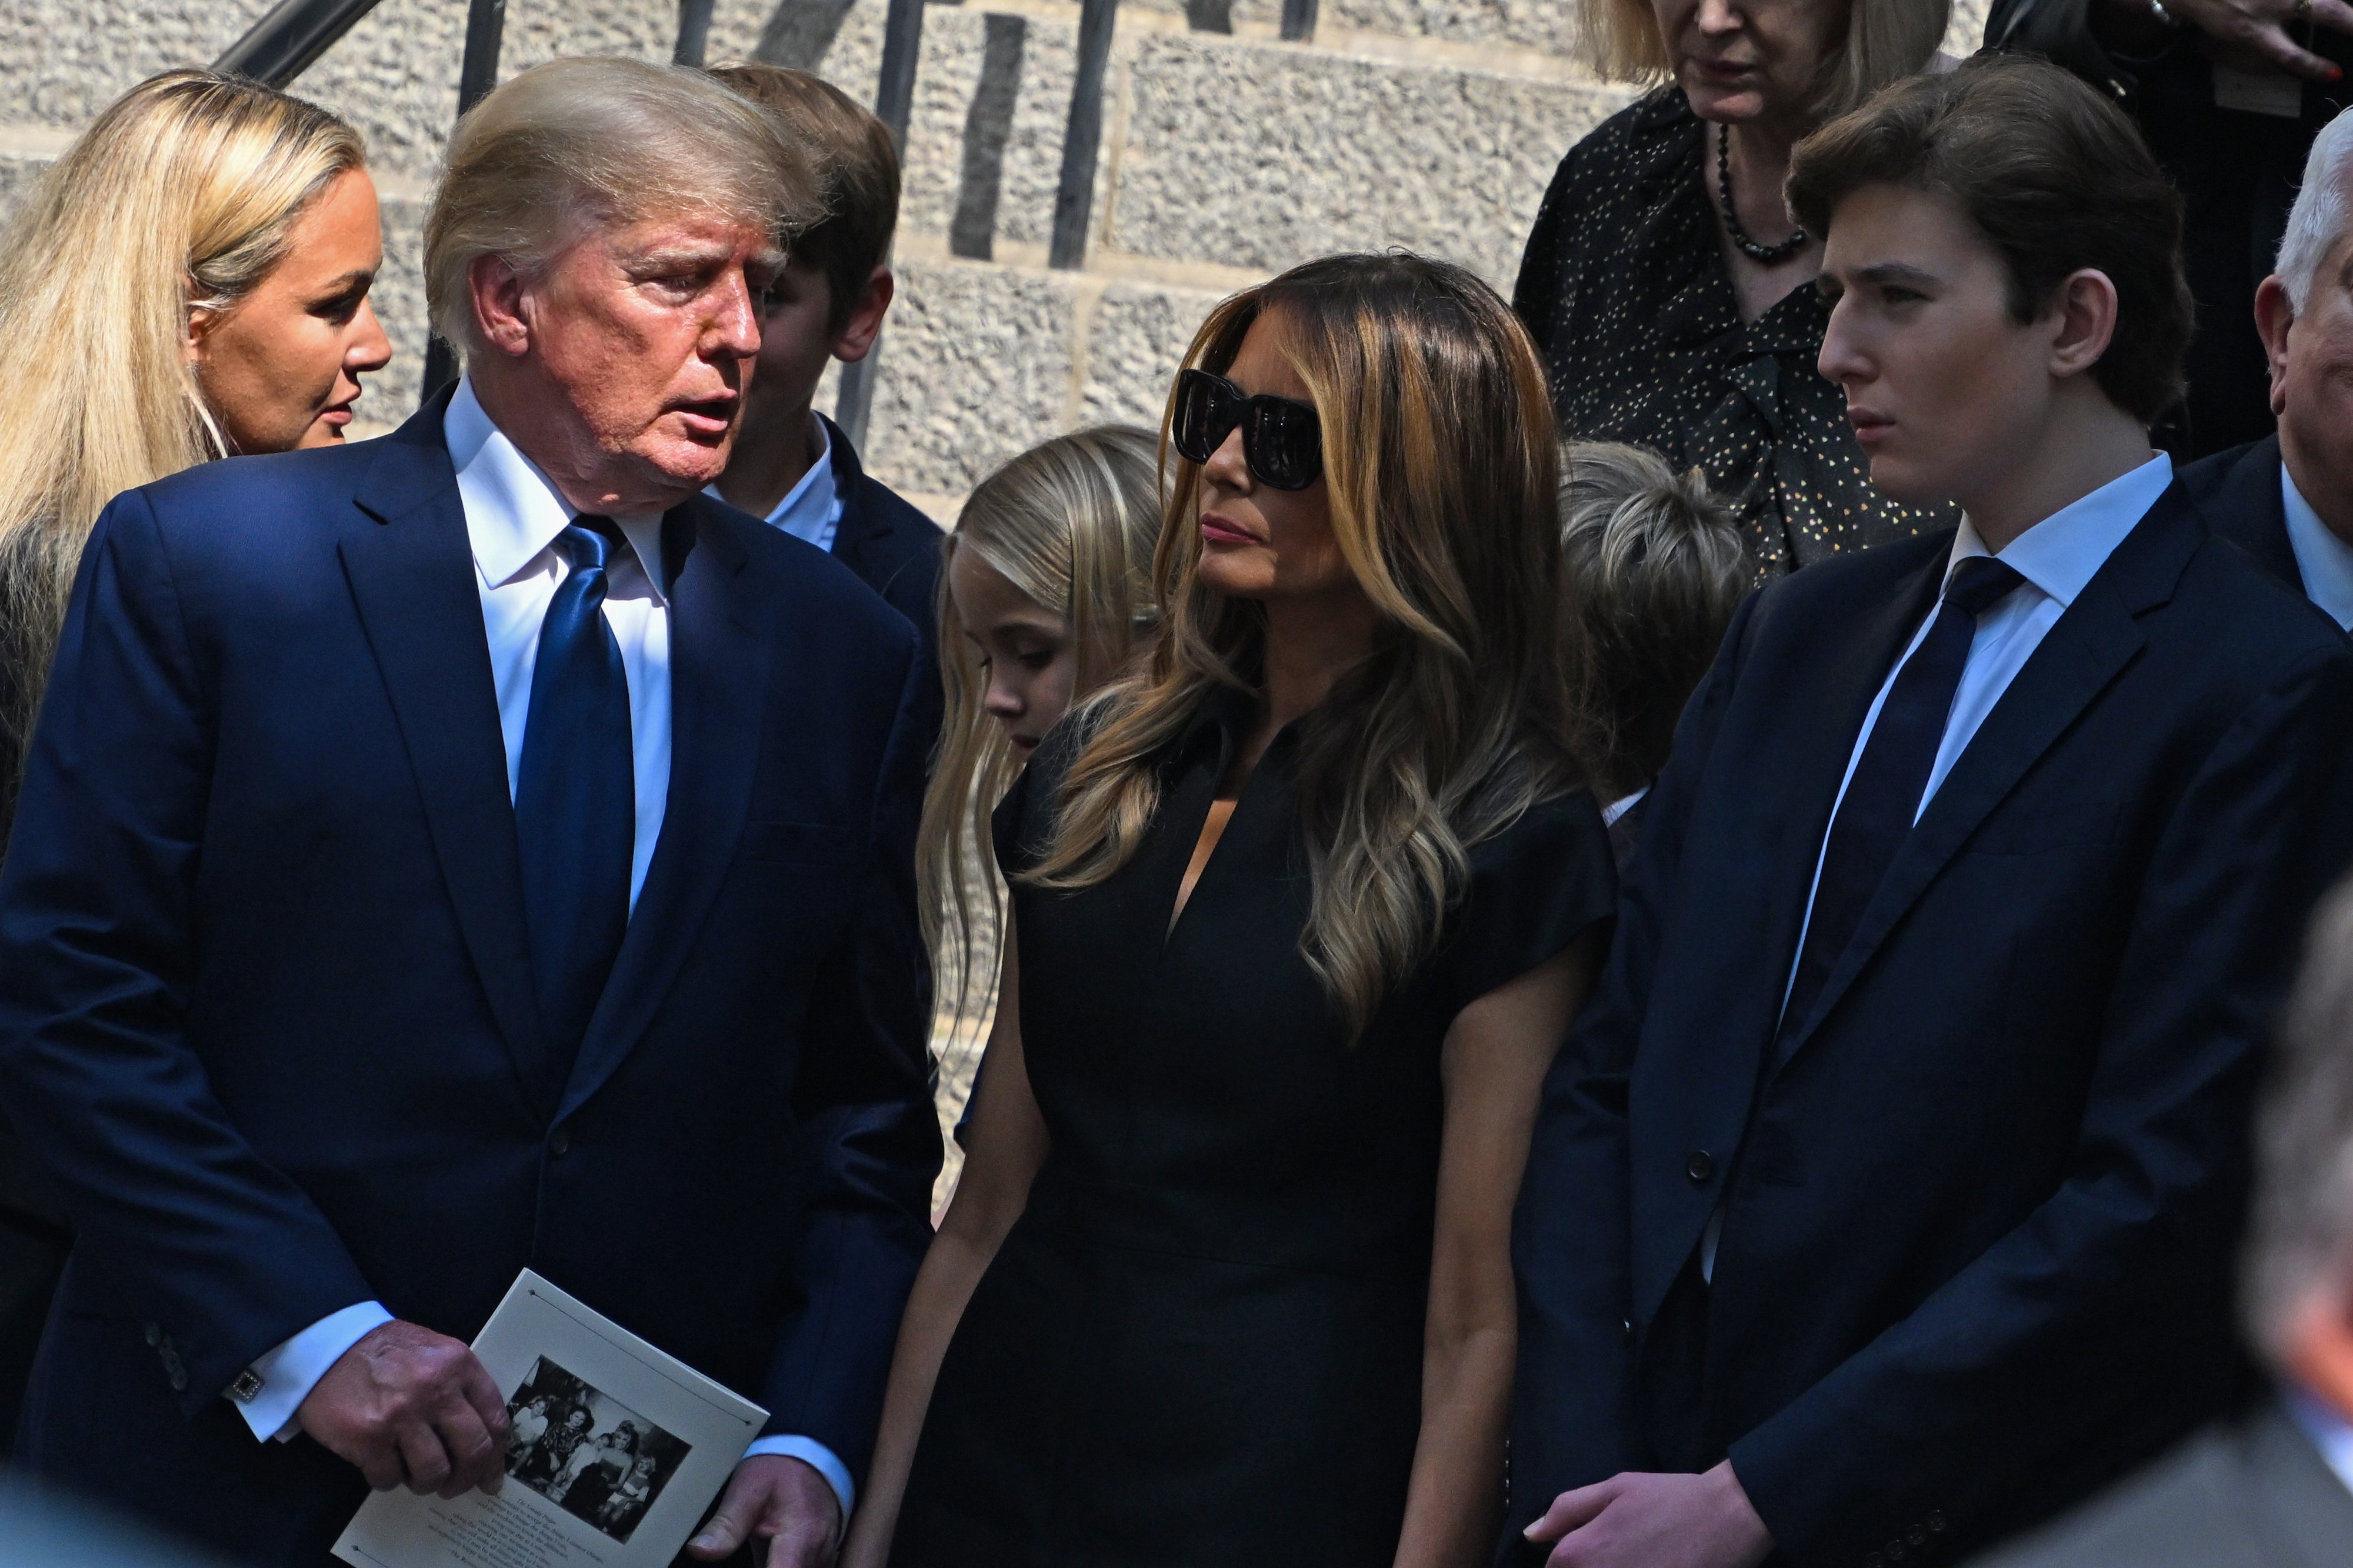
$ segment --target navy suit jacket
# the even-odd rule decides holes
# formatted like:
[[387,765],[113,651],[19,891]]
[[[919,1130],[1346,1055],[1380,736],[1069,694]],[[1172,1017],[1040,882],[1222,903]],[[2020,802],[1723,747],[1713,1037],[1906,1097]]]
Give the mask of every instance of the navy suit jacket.
[[842,507],[831,553],[909,621],[917,633],[925,678],[922,720],[927,743],[935,741],[944,705],[936,647],[943,532],[928,516],[864,471],[855,448],[842,429],[821,415],[828,436],[834,480]]
[[2282,458],[2278,436],[2274,435],[2200,459],[2181,470],[2180,480],[2185,495],[2205,518],[2211,531],[2241,547],[2260,565],[2299,595],[2306,591],[2288,531],[2281,480]]
[[355,447],[208,464],[117,499],[98,522],[74,594],[0,883],[0,1100],[58,1179],[79,1232],[27,1395],[19,1458],[39,1472],[259,1563],[311,1563],[364,1493],[358,1473],[310,1441],[259,1444],[221,1392],[257,1356],[329,1312],[367,1298],[434,1330],[470,1339],[523,1266],[771,1410],[767,1430],[813,1436],[859,1472],[869,1456],[896,1323],[924,1245],[939,1138],[924,1080],[928,994],[911,872],[924,748],[915,637],[825,553],[698,496],[666,519],[675,736],[666,820],[615,970],[568,1078],[552,1075],[529,979],[512,811],[471,552],[436,400],[394,436]]
[[[2052,629],[1978,731],[1905,841],[1808,1018],[1776,1035],[1818,852],[1864,712],[1939,587],[1950,531],[1817,563],[1748,599],[1682,721],[1672,759],[1650,797],[1606,978],[1548,1077],[1514,1231],[1522,1312],[1509,1528],[1499,1560],[1521,1561],[1516,1531],[1566,1489],[1660,1464],[1639,1417],[1677,1386],[1709,1463],[1726,1455],[1787,1562],[1849,1567],[1940,1560],[2059,1510],[2223,1408],[2235,1373],[2230,1279],[2244,1190],[2250,1080],[2315,897],[2347,859],[2353,820],[2353,647],[2325,617],[2210,535],[2176,485],[2128,536]],[[1697,1365],[1661,1366],[1660,1311],[1719,1205],[1725,1214]]]

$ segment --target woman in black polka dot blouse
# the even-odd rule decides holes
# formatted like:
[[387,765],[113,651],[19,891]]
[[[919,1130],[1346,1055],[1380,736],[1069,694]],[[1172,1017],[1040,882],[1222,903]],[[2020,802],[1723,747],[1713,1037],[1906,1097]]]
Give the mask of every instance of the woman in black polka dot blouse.
[[1667,79],[1573,147],[1555,175],[1526,248],[1513,302],[1546,354],[1565,437],[1633,442],[1657,449],[1679,468],[1697,464],[1736,507],[1761,574],[1769,575],[1946,521],[1881,499],[1846,419],[1844,394],[1814,368],[1829,310],[1814,289],[1821,248],[1795,229],[1781,201],[1790,147],[1804,135],[1892,80],[1927,67],[1947,26],[1948,0],[1589,0],[1586,37],[1592,65],[1615,79]]

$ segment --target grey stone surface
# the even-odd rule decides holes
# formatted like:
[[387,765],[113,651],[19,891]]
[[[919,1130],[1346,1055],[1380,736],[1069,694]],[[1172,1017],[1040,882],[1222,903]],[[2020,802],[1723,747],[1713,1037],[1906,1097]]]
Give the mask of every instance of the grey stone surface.
[[1212,291],[1121,282],[1109,285],[1092,313],[1084,341],[1086,353],[1077,421],[1087,424],[1125,422],[1158,430],[1175,374],[1198,329],[1221,296]]
[[1116,250],[1273,270],[1322,253],[1404,245],[1457,261],[1507,287],[1548,178],[1567,147],[1630,99],[1627,89],[1447,68],[1430,69],[1191,35],[1143,39],[1132,69],[1133,95],[1108,239]]

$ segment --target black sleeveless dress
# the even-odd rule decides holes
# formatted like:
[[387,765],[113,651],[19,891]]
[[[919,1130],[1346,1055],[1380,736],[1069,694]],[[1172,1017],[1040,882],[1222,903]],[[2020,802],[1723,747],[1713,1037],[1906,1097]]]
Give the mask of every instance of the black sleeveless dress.
[[[1199,721],[1170,755],[1160,816],[1134,860],[1108,881],[1072,896],[1015,886],[1026,1066],[1052,1143],[1026,1209],[976,1289],[940,1371],[900,1519],[892,1561],[900,1568],[1387,1568],[1397,1544],[1416,1438],[1441,1114],[1440,1044],[1463,1005],[1550,958],[1615,907],[1612,851],[1591,797],[1581,792],[1549,801],[1474,851],[1468,893],[1446,918],[1440,947],[1354,1045],[1299,951],[1310,887],[1294,826],[1288,731],[1257,766],[1179,921],[1167,929],[1179,883],[1248,710],[1241,704]],[[1067,723],[1043,746],[998,814],[998,850],[1009,872],[1031,866],[1073,742]]]

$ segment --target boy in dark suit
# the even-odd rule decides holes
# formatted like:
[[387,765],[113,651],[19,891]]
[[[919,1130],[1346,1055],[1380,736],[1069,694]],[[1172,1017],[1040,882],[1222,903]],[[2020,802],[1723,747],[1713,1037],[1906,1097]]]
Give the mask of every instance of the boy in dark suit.
[[1877,486],[1903,503],[1957,502],[1960,527],[1812,566],[1752,597],[1736,618],[1651,798],[1607,979],[1548,1081],[1517,1222],[1522,1346],[1505,1559],[1601,1568],[1750,1568],[1765,1561],[1865,1568],[1939,1561],[2057,1512],[2215,1414],[2233,1392],[2231,1289],[2255,1061],[2311,899],[2346,858],[2353,649],[2327,620],[2208,531],[2146,432],[2176,393],[2189,322],[2177,199],[2119,111],[2046,62],[1998,57],[1897,85],[1798,147],[1792,210],[1826,245],[1822,286],[1836,298],[1820,365],[1843,386]]
[[896,289],[889,260],[900,195],[900,164],[890,133],[876,117],[818,76],[776,66],[753,64],[721,68],[712,74],[769,111],[818,170],[827,217],[794,245],[789,261],[768,297],[759,356],[733,457],[710,493],[828,551],[913,624],[934,665],[941,531],[924,513],[864,472],[847,434],[811,406],[828,363],[858,363],[873,352]]

